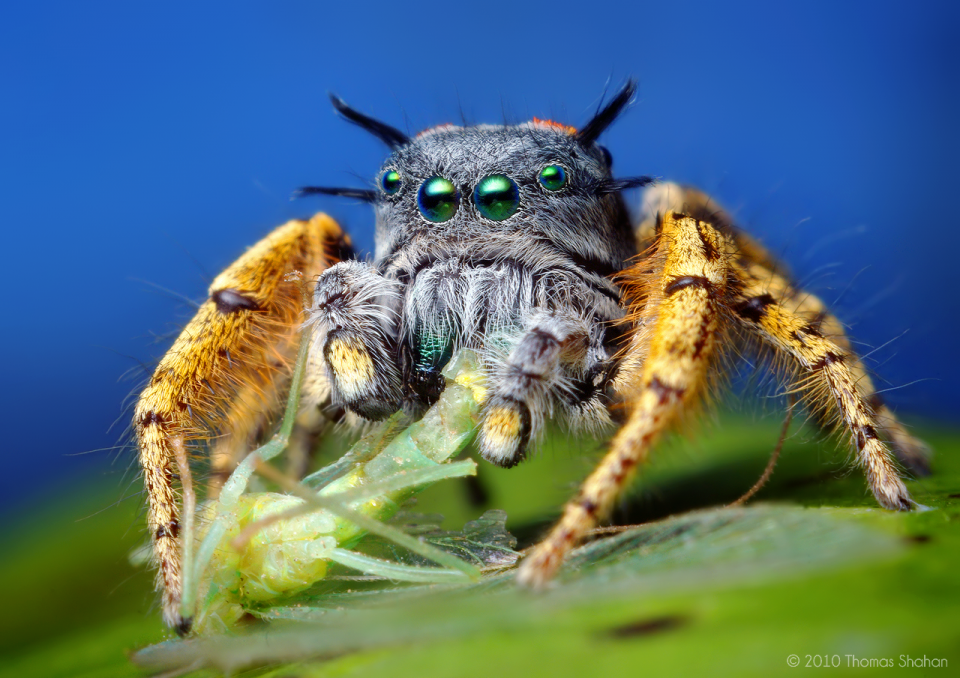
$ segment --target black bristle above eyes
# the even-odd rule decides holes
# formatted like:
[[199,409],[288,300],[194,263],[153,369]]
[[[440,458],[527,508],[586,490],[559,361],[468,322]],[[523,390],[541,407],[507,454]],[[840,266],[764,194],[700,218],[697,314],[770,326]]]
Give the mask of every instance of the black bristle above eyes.
[[366,130],[381,140],[392,150],[396,149],[407,144],[410,140],[409,136],[393,127],[365,115],[352,108],[332,92],[329,96],[332,103],[337,112],[349,121]]
[[369,203],[375,202],[377,197],[377,192],[373,190],[349,188],[323,187],[303,187],[294,192],[293,198],[299,198],[314,195],[329,195],[353,198]]
[[632,177],[616,179],[608,179],[601,181],[597,188],[597,193],[602,194],[614,193],[634,188],[643,187],[656,183],[657,179],[647,176],[640,176],[636,177]]
[[576,137],[583,144],[593,143],[608,126],[619,116],[635,95],[637,90],[637,81],[630,79],[609,104],[601,110],[581,129],[577,132]]

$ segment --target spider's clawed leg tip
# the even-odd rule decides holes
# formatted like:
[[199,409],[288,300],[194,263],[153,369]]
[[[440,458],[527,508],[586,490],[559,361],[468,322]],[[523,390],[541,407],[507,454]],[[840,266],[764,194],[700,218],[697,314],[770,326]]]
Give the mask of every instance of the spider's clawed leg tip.
[[915,510],[920,506],[911,496],[909,492],[899,480],[890,488],[881,487],[876,489],[874,494],[879,504],[886,509],[894,511],[910,511]]
[[535,548],[533,552],[522,561],[516,574],[516,583],[520,588],[534,592],[542,592],[549,588],[556,570],[556,564],[547,559],[543,558],[539,548]]
[[918,502],[907,492],[898,497],[900,503],[899,510],[902,511],[918,511],[929,510],[928,508]]
[[491,449],[490,445],[485,445],[481,440],[481,457],[488,462],[498,467],[507,469],[512,468],[518,464],[521,458],[509,452],[505,452],[501,449]]
[[175,626],[175,630],[178,636],[182,638],[188,635],[192,629],[193,619],[192,617],[188,617],[184,618],[180,618]]

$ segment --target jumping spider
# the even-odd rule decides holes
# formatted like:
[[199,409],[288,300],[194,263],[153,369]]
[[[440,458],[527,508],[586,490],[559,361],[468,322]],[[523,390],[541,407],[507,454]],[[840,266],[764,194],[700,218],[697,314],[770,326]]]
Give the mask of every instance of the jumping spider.
[[165,621],[185,633],[191,620],[180,618],[181,560],[177,495],[178,461],[201,439],[210,439],[214,479],[230,471],[278,410],[303,322],[300,286],[284,280],[292,270],[316,282],[307,322],[316,332],[301,400],[304,425],[336,407],[374,421],[403,408],[416,417],[434,402],[444,385],[439,372],[456,350],[470,347],[481,355],[487,390],[477,441],[481,456],[496,465],[514,466],[535,446],[547,419],[557,419],[575,431],[609,427],[614,412],[622,423],[605,456],[546,539],[524,560],[516,576],[522,585],[538,587],[549,581],[570,549],[608,512],[659,435],[682,420],[701,398],[724,345],[750,345],[773,354],[809,410],[820,419],[840,421],[879,505],[897,511],[915,506],[898,473],[891,451],[911,470],[924,467],[925,446],[909,435],[879,397],[839,323],[816,297],[793,286],[764,248],[734,227],[729,217],[702,194],[670,184],[649,187],[638,226],[630,218],[620,191],[652,183],[648,178],[613,179],[610,153],[595,142],[631,101],[636,87],[631,81],[580,130],[540,119],[514,126],[433,127],[412,138],[333,99],[339,113],[385,142],[391,150],[373,189],[309,188],[302,192],[351,196],[373,204],[376,214],[376,254],[372,264],[353,259],[349,238],[324,214],[280,226],[213,281],[209,298],[160,363],[136,407],[135,422]]

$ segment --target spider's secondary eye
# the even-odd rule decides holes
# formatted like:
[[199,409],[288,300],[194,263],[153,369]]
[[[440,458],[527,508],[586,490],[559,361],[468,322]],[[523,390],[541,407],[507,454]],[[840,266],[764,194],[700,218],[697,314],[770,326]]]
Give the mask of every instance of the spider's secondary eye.
[[394,170],[388,170],[382,175],[381,182],[381,186],[388,195],[394,195],[401,189],[401,178],[399,173]]
[[567,182],[567,174],[563,167],[556,165],[548,165],[541,170],[538,179],[542,186],[548,190],[552,191],[556,191],[564,187]]
[[493,221],[503,221],[515,213],[519,206],[519,190],[517,184],[507,176],[501,175],[493,175],[482,178],[478,183],[474,192],[474,202],[481,215]]
[[432,222],[444,222],[453,217],[457,210],[460,198],[458,191],[452,182],[440,176],[435,176],[426,180],[421,186],[418,193],[418,204],[420,211],[425,218]]

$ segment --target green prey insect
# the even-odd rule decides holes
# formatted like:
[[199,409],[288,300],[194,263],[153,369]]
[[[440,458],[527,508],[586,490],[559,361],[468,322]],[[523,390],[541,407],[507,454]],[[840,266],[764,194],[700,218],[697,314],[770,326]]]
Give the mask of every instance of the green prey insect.
[[[420,421],[413,423],[401,412],[358,441],[343,458],[296,483],[264,463],[283,452],[292,430],[309,342],[309,330],[304,330],[284,420],[276,437],[244,459],[224,485],[218,500],[207,502],[195,511],[190,496],[184,500],[185,526],[183,543],[184,593],[181,603],[182,617],[193,620],[193,631],[202,634],[231,627],[248,609],[268,605],[308,588],[325,577],[331,562],[399,582],[464,583],[479,579],[478,567],[385,523],[413,494],[440,480],[476,474],[476,464],[471,460],[448,462],[474,439],[483,393],[476,358],[472,351],[461,351],[442,373],[448,382],[441,398]],[[369,532],[439,565],[435,567],[407,565],[365,555],[352,549]],[[276,482],[288,493],[244,493],[255,471]]]

